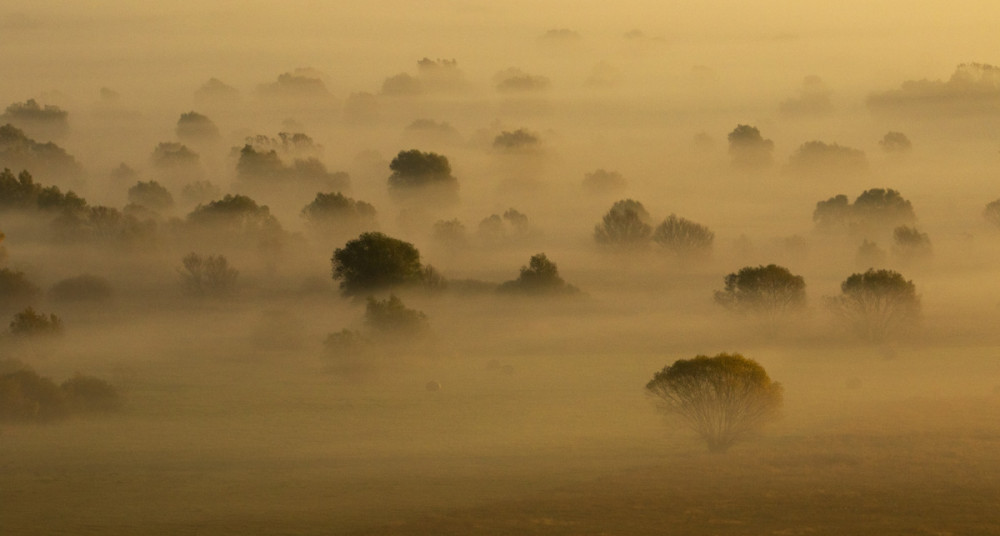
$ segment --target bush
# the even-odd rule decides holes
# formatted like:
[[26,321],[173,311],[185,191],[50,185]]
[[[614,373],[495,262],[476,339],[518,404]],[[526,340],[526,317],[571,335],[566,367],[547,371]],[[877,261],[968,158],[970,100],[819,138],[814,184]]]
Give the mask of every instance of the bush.
[[117,410],[122,406],[122,397],[115,387],[107,381],[102,379],[77,373],[71,378],[61,384],[59,389],[63,392],[68,407],[74,412],[109,412]]
[[657,397],[661,410],[678,418],[705,441],[710,451],[724,451],[737,442],[756,432],[766,423],[776,418],[783,402],[783,389],[780,384],[771,380],[761,365],[738,354],[723,354],[712,357],[701,355],[689,360],[679,360],[656,373],[646,386],[648,392]]
[[46,315],[37,313],[33,308],[29,307],[21,312],[16,314],[9,325],[9,330],[12,335],[20,337],[49,336],[60,334],[63,329],[61,320],[54,314]]
[[106,279],[91,275],[83,275],[59,281],[50,288],[48,294],[49,298],[57,302],[68,302],[101,301],[109,299],[113,292],[111,285]]
[[426,315],[422,312],[408,308],[404,305],[401,299],[394,295],[390,295],[386,300],[378,300],[372,297],[368,297],[365,315],[365,324],[375,331],[385,335],[398,336],[412,336],[421,334],[429,329],[429,325]]
[[203,257],[195,253],[190,253],[182,259],[183,269],[179,270],[183,285],[190,294],[198,296],[225,296],[232,295],[236,289],[236,282],[239,272],[228,265],[228,261],[223,255]]
[[544,253],[540,253],[531,257],[528,266],[521,266],[519,278],[499,285],[498,291],[508,293],[535,294],[570,294],[578,292],[577,288],[566,283],[558,273],[557,265],[548,259]]

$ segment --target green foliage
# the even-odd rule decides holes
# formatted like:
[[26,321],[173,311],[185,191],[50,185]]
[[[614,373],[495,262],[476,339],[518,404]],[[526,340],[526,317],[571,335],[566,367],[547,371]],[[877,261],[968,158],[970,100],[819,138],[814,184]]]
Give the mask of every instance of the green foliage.
[[672,214],[653,231],[653,241],[668,251],[680,257],[708,256],[711,252],[715,234],[707,227]]
[[724,353],[711,357],[700,355],[688,360],[679,360],[656,373],[646,386],[648,392],[657,397],[660,407],[664,412],[677,417],[704,440],[711,451],[723,451],[757,431],[765,424],[776,418],[783,402],[783,389],[780,384],[771,380],[762,366],[756,362],[741,355]]
[[420,253],[412,244],[377,232],[368,232],[346,243],[344,247],[336,249],[331,260],[333,268],[333,278],[340,281],[340,288],[344,294],[351,295],[404,285],[420,283],[423,279],[423,268],[420,261]]
[[381,301],[372,297],[367,298],[365,317],[365,323],[371,329],[384,335],[409,337],[421,334],[429,329],[429,324],[426,316],[423,312],[406,307],[400,298],[393,294]]
[[802,277],[793,274],[785,267],[772,264],[767,266],[745,267],[735,273],[731,273],[724,278],[725,285],[724,290],[715,292],[715,301],[721,305],[736,311],[753,314],[761,314],[773,321],[779,316],[803,308],[805,304],[805,283]]
[[518,279],[506,282],[500,285],[498,290],[507,293],[536,294],[569,294],[578,292],[577,288],[566,283],[558,273],[557,265],[548,259],[544,253],[540,253],[531,257],[528,266],[522,266]]
[[236,290],[236,282],[239,272],[234,268],[230,267],[226,258],[222,255],[203,257],[195,253],[190,253],[182,259],[183,268],[179,272],[185,289],[191,294],[197,296],[212,296],[216,297],[232,295]]
[[595,226],[594,237],[599,244],[629,248],[642,247],[648,243],[652,230],[648,222],[651,217],[640,202],[630,199],[625,199],[615,203],[602,219],[602,223]]
[[50,336],[62,333],[63,328],[61,320],[57,316],[53,314],[48,315],[37,313],[31,306],[14,315],[9,325],[9,330],[12,335],[20,337]]
[[827,305],[831,311],[842,319],[860,337],[868,341],[877,342],[898,334],[908,328],[914,326],[919,319],[920,301],[914,284],[895,271],[882,269],[870,269],[863,273],[854,273],[841,284],[841,295],[827,298]]
[[111,298],[113,291],[109,282],[103,278],[91,275],[82,275],[76,277],[65,279],[58,282],[49,289],[48,296],[52,301],[61,302],[103,301]]

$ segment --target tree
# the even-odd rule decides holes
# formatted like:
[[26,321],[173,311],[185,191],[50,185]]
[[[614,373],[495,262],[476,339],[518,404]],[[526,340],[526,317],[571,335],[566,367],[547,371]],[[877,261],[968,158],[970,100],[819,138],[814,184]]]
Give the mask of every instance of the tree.
[[510,131],[504,131],[495,137],[493,143],[493,148],[499,150],[512,151],[523,151],[536,149],[540,143],[539,136],[524,129],[518,129],[512,132]]
[[895,271],[882,269],[870,269],[863,273],[854,273],[841,284],[841,295],[827,298],[827,306],[862,338],[874,342],[883,340],[914,324],[919,319],[920,301],[914,284]]
[[734,166],[745,168],[760,168],[769,166],[772,162],[773,141],[763,138],[759,130],[754,126],[739,124],[727,137],[729,144],[729,152]]
[[210,142],[218,140],[220,137],[219,129],[211,119],[204,115],[193,111],[181,114],[176,126],[176,134],[179,139],[193,143]]
[[47,336],[60,334],[63,328],[61,320],[54,314],[47,315],[37,313],[32,307],[28,307],[15,315],[9,326],[10,332],[12,335],[24,337],[39,336]]
[[407,151],[400,151],[391,162],[389,167],[392,172],[388,180],[390,192],[396,196],[406,196],[416,192],[430,193],[437,197],[448,200],[452,200],[457,196],[458,182],[452,174],[451,167],[447,157],[433,152],[424,152],[414,149]]
[[146,182],[139,181],[128,190],[128,202],[138,205],[157,211],[161,211],[169,209],[173,206],[174,202],[173,197],[167,189],[158,182],[154,180]]
[[755,361],[738,354],[721,353],[713,357],[700,355],[688,360],[679,360],[656,373],[646,386],[648,392],[657,397],[661,410],[680,419],[686,426],[696,432],[707,444],[710,451],[717,452],[724,451],[739,441],[758,431],[763,425],[776,418],[783,402],[783,389],[781,384],[772,381],[763,367]]
[[887,153],[904,153],[909,152],[912,148],[912,144],[908,137],[903,133],[900,132],[890,131],[883,136],[882,140],[878,142],[883,151]]
[[895,255],[906,261],[918,260],[931,256],[932,252],[932,248],[930,240],[927,234],[919,231],[916,227],[904,226],[894,228],[893,235],[894,244],[893,248]]
[[824,176],[857,175],[867,170],[868,164],[865,153],[860,150],[835,144],[827,144],[821,141],[812,141],[802,144],[789,158],[789,169],[799,173],[817,176]]
[[501,292],[530,294],[565,294],[578,292],[577,288],[566,283],[558,273],[557,265],[548,259],[544,253],[540,253],[531,257],[528,266],[522,266],[518,279],[505,282],[498,287]]
[[767,266],[745,267],[735,273],[731,273],[724,278],[725,285],[724,290],[715,292],[715,302],[736,311],[764,315],[772,322],[782,315],[801,308],[805,306],[805,283],[802,277],[791,273],[787,268],[773,264]]
[[229,266],[228,260],[222,255],[204,257],[192,252],[182,259],[182,268],[179,272],[184,286],[189,293],[198,296],[225,296],[233,294],[236,288],[236,281],[239,274],[238,270]]
[[983,216],[986,221],[993,226],[1000,229],[1000,198],[987,204],[984,209]]
[[382,301],[370,296],[367,299],[365,318],[366,325],[372,329],[385,335],[400,337],[410,337],[418,335],[429,329],[429,324],[426,316],[423,312],[406,307],[400,298],[393,294]]
[[420,283],[423,279],[424,272],[420,260],[420,252],[410,243],[396,239],[379,232],[367,232],[346,243],[344,247],[336,249],[331,260],[333,268],[333,278],[340,281],[340,288],[345,295],[354,295],[402,285]]
[[302,209],[301,214],[309,223],[319,228],[340,227],[375,226],[376,211],[374,206],[363,201],[359,201],[349,198],[339,192],[323,193],[316,193],[314,200]]
[[653,233],[653,241],[676,256],[681,257],[707,256],[711,251],[714,239],[714,233],[707,227],[672,214],[659,225]]
[[874,188],[865,191],[857,197],[852,205],[843,194],[818,202],[813,213],[813,219],[817,227],[823,229],[834,229],[839,228],[857,232],[867,232],[890,228],[915,221],[916,217],[911,204],[897,191],[892,189]]
[[73,377],[63,382],[60,388],[70,409],[74,411],[87,412],[110,412],[120,409],[123,403],[121,395],[115,387],[107,381],[96,377],[76,373]]
[[282,233],[281,226],[266,205],[258,205],[252,198],[242,195],[232,195],[228,194],[221,199],[197,206],[187,217],[188,223],[204,229],[214,230],[224,234],[231,238],[235,236],[248,236],[268,240],[274,239]]
[[652,232],[652,227],[648,224],[649,214],[640,202],[630,199],[625,199],[615,203],[602,219],[602,223],[595,226],[594,237],[599,244],[626,247],[640,247],[646,245]]
[[598,169],[585,175],[582,184],[584,189],[593,194],[613,193],[623,191],[627,186],[627,180],[619,173],[615,171],[609,171],[602,169]]

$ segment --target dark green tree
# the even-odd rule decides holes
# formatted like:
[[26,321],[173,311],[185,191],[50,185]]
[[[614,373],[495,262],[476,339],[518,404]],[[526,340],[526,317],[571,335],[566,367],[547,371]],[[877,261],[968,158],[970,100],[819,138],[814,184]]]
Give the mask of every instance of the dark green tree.
[[379,232],[367,232],[346,243],[344,247],[336,249],[331,260],[333,268],[333,278],[340,281],[340,288],[345,295],[355,295],[400,286],[423,282],[424,269],[420,261],[420,252],[410,243],[396,239]]
[[756,362],[741,355],[724,353],[711,357],[700,355],[692,359],[677,361],[656,373],[646,386],[647,391],[656,397],[662,411],[680,420],[706,442],[710,451],[724,451],[737,442],[746,438],[777,417],[783,402],[783,389],[781,384],[772,381],[763,367]]

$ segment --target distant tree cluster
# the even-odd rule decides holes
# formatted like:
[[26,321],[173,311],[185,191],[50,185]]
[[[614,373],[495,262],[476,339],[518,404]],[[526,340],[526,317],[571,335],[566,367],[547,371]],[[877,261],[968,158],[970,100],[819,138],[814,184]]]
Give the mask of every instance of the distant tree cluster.
[[58,385],[53,381],[24,366],[10,366],[15,369],[0,373],[0,422],[45,422],[59,420],[76,414],[103,413],[119,410],[123,404],[123,397],[115,387],[105,380],[95,377],[78,374]]
[[773,162],[773,154],[774,145],[773,141],[763,138],[758,128],[753,126],[741,124],[728,134],[729,152],[733,166],[748,169],[758,169],[770,166]]
[[24,131],[8,123],[0,127],[0,166],[13,169],[27,169],[45,177],[64,177],[77,178],[81,176],[83,172],[82,166],[69,154],[61,147],[52,142],[40,143],[27,136]]
[[525,72],[520,69],[512,67],[499,72],[494,75],[495,88],[502,93],[529,93],[547,90],[551,85],[551,81],[546,77],[539,75],[533,75]]
[[863,232],[894,227],[914,222],[916,217],[910,202],[901,196],[897,190],[877,188],[867,190],[860,195],[851,204],[845,195],[838,195],[827,200],[818,202],[813,213],[813,219],[818,229],[828,230],[848,230],[854,232]]
[[13,124],[42,136],[43,138],[54,139],[65,137],[69,131],[68,112],[55,105],[42,105],[34,99],[29,99],[22,103],[11,103],[0,117],[0,123]]
[[981,63],[964,63],[959,65],[948,80],[911,80],[903,82],[900,88],[872,94],[867,98],[867,106],[873,111],[900,114],[927,114],[931,115],[948,114],[971,115],[991,114],[1000,112],[1000,67]]
[[493,144],[494,149],[505,151],[525,151],[537,149],[540,144],[540,140],[537,135],[524,129],[518,129],[514,131],[504,131],[495,137]]
[[234,295],[236,289],[236,284],[239,273],[236,269],[230,266],[226,257],[222,255],[209,256],[205,257],[192,252],[182,259],[182,267],[179,271],[184,288],[191,295],[203,297],[221,297]]
[[249,185],[278,187],[289,185],[301,185],[323,190],[338,190],[347,188],[350,183],[350,176],[345,172],[330,172],[320,160],[314,157],[294,159],[293,164],[285,166],[276,150],[259,151],[250,144],[246,144],[241,150],[237,167],[237,175],[239,180]]
[[388,179],[389,191],[396,199],[405,199],[414,196],[445,201],[453,201],[457,199],[458,181],[452,174],[452,169],[447,157],[433,152],[424,152],[415,149],[399,152],[391,162],[389,167],[392,173]]
[[381,94],[394,97],[417,96],[428,93],[451,92],[464,90],[468,85],[464,78],[464,74],[458,66],[457,59],[439,59],[435,60],[425,57],[417,62],[417,74],[413,75],[403,72],[387,78],[383,81],[381,88]]
[[215,124],[209,117],[194,111],[181,114],[176,126],[176,134],[179,139],[192,143],[202,143],[218,141],[221,137],[218,127]]
[[521,266],[519,278],[504,283],[499,286],[499,291],[503,293],[532,295],[547,294],[571,294],[578,293],[579,289],[566,283],[559,274],[557,265],[548,259],[544,253],[540,253],[531,257],[527,266]]
[[628,249],[645,248],[651,240],[664,250],[680,258],[704,257],[710,254],[714,240],[714,233],[707,227],[673,214],[669,216],[654,229],[650,223],[651,217],[641,202],[631,199],[617,201],[594,228],[594,239],[598,244]]
[[313,201],[302,209],[301,214],[308,222],[318,230],[344,229],[350,231],[365,227],[372,228],[376,226],[376,210],[374,206],[366,202],[352,199],[338,192],[323,193],[319,192]]
[[811,141],[803,144],[790,156],[788,168],[790,172],[815,176],[830,176],[857,175],[865,172],[868,168],[867,158],[864,152],[857,149],[841,146],[835,143],[827,144],[821,141]]
[[484,244],[493,245],[520,241],[537,235],[535,228],[531,226],[528,216],[514,208],[510,208],[501,215],[493,213],[479,222],[477,230],[477,236]]

